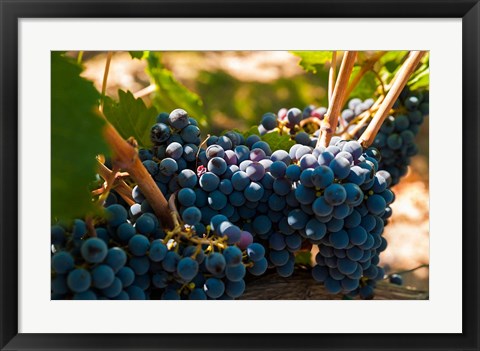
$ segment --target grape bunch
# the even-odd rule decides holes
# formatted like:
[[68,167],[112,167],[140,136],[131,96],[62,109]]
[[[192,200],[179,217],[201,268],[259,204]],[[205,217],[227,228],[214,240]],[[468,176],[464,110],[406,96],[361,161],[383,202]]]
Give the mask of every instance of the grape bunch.
[[89,225],[77,219],[72,226],[57,224],[52,227],[52,298],[61,299],[232,299],[242,296],[249,275],[258,276],[273,268],[282,278],[294,274],[296,254],[303,248],[317,247],[316,264],[312,271],[313,277],[325,285],[327,291],[371,298],[376,279],[384,279],[378,256],[387,246],[382,234],[392,212],[389,206],[395,197],[388,188],[392,181],[390,173],[379,169],[380,154],[375,148],[363,151],[359,143],[334,137],[327,148],[315,147],[318,136],[299,131],[301,121],[307,116],[324,112],[312,108],[306,112],[291,108],[278,118],[272,114],[263,115],[262,124],[266,131],[281,127],[290,129],[297,143],[288,150],[274,150],[258,135],[245,136],[233,131],[217,136],[210,136],[202,143],[197,122],[181,109],[159,115],[151,130],[152,149],[139,149],[139,156],[145,168],[167,199],[173,198],[177,212],[174,230],[164,230],[138,186],[133,187],[132,196],[135,203],[130,206],[124,201],[106,198],[106,217],[97,219]]
[[[379,169],[389,172],[392,180],[391,185],[396,185],[402,176],[406,174],[412,157],[418,153],[418,148],[415,139],[424,120],[429,113],[429,91],[411,91],[405,87],[393,107],[393,113],[384,122],[372,145],[379,150],[382,157],[379,161]],[[324,118],[327,108],[310,105],[301,110],[297,108],[281,109],[278,114],[268,113],[262,116],[258,129],[260,135],[280,130],[289,133],[292,139],[298,144],[315,147],[319,136],[319,123]],[[368,123],[358,130],[357,125],[364,113],[374,106],[375,100],[370,98],[363,101],[357,98],[353,98],[347,103],[347,108],[343,110],[339,119],[338,129],[341,134],[347,134],[346,139],[358,139],[365,130]]]
[[[400,178],[406,174],[412,157],[418,153],[418,148],[415,142],[415,138],[425,117],[429,115],[429,96],[428,91],[424,92],[411,92],[407,89],[404,89],[393,107],[393,111],[392,115],[388,116],[382,125],[379,132],[376,136],[372,146],[378,149],[382,157],[379,163],[379,168],[387,171],[391,174],[392,180],[392,186],[398,184]],[[348,124],[368,108],[365,107],[367,101],[363,102],[359,99],[351,99],[348,104],[348,108],[342,112],[342,117]],[[360,129],[354,137],[358,138],[362,134],[366,127]],[[349,130],[355,129],[355,123],[350,123]]]
[[[252,235],[231,224],[226,217],[220,214],[209,216],[208,230],[197,221],[195,207],[181,207],[184,223],[177,223],[175,230],[165,232],[138,187],[133,187],[132,196],[138,202],[130,206],[123,204],[106,204],[106,218],[95,223],[95,228],[88,231],[86,222],[77,218],[72,225],[58,224],[52,226],[52,299],[232,299],[241,296],[245,288],[244,278],[247,271],[254,275],[264,274],[268,266],[263,246],[253,242]],[[161,114],[152,128],[151,138],[154,145],[152,150],[139,150],[144,165],[166,196],[175,193],[180,204],[190,201],[191,191],[197,182],[197,175],[190,168],[196,168],[200,132],[196,128],[196,121],[190,118],[186,121],[184,111],[175,110],[169,115]],[[158,158],[163,149],[168,157]],[[188,155],[196,147],[193,159]],[[109,197],[111,202],[115,202],[115,196]],[[175,152],[171,152],[171,145],[175,146]],[[177,144],[181,146],[182,152],[178,151]],[[183,118],[183,124],[178,121]]]

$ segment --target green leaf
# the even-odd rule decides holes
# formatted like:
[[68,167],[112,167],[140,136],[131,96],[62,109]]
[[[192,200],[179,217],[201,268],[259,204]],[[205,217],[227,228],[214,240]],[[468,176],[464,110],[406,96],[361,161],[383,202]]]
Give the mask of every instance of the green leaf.
[[147,108],[145,104],[141,98],[136,99],[131,92],[118,91],[119,101],[117,102],[107,97],[105,100],[104,109],[104,114],[109,121],[117,130],[124,139],[134,137],[140,146],[148,148],[151,144],[150,137],[150,129],[155,122],[155,118],[158,112],[153,107]]
[[295,263],[301,265],[310,266],[311,264],[311,252],[306,250],[305,251],[301,250],[302,251],[297,252],[295,256]]
[[98,108],[99,94],[92,83],[80,77],[82,69],[76,62],[63,56],[58,52],[52,52],[51,57],[51,168],[51,201],[52,219],[68,221],[76,217],[83,217],[88,213],[99,211],[91,200],[89,189],[90,182],[95,179],[96,169],[96,154],[109,154],[108,147],[102,136],[102,130],[105,123],[94,111]]
[[169,112],[177,108],[182,108],[192,117],[196,119],[202,127],[208,126],[207,117],[203,110],[203,102],[199,96],[187,88],[176,79],[171,71],[164,67],[160,61],[160,54],[150,52],[147,56],[147,72],[151,77],[158,88],[153,97],[153,104],[157,107],[158,111],[162,111]]
[[299,57],[300,57],[299,65],[306,71],[309,72],[317,73],[318,70],[324,67],[325,64],[331,60],[332,56],[332,52],[326,51],[291,51],[291,53]]
[[132,59],[142,59],[144,54],[144,51],[129,51],[130,55],[131,55]]
[[[373,97],[379,84],[381,84],[377,80],[376,76],[373,72],[369,71],[363,76],[353,91],[349,98],[359,98],[363,100],[369,98]],[[352,74],[350,80],[353,80],[356,75],[358,74],[361,69],[360,65],[353,68]]]
[[411,79],[408,83],[408,85],[411,90],[416,90],[424,88],[427,89],[429,88],[429,67],[418,74],[411,78]]
[[249,129],[242,133],[245,138],[247,138],[252,135],[257,135],[259,134],[258,130],[258,126],[253,126],[249,128]]
[[273,131],[265,134],[261,137],[262,140],[268,143],[272,151],[272,152],[278,150],[289,150],[295,143],[295,141],[291,140],[288,134],[281,134],[277,131]]

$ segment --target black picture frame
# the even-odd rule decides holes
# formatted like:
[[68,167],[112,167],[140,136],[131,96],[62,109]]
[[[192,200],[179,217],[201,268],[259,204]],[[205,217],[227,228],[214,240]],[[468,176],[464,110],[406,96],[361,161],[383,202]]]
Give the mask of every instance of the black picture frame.
[[[50,0],[26,1],[0,0],[1,29],[0,138],[1,147],[0,182],[1,203],[0,232],[0,294],[0,350],[157,350],[197,349],[201,350],[226,349],[285,350],[316,349],[383,350],[479,350],[479,326],[478,283],[479,279],[478,200],[479,157],[480,43],[480,5],[478,0],[357,0],[285,0],[281,1],[219,0],[146,0],[100,1],[78,0],[68,1]],[[56,18],[145,17],[329,17],[361,17],[382,18],[389,17],[462,18],[463,92],[463,149],[462,156],[463,178],[463,214],[462,218],[463,262],[463,333],[458,334],[225,334],[23,334],[18,332],[18,241],[18,156],[15,152],[18,138],[18,19],[23,18]]]

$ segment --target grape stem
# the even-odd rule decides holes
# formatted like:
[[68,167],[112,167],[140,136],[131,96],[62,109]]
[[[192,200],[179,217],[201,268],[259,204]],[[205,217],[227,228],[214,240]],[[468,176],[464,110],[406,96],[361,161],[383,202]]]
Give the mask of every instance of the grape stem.
[[[112,188],[114,188],[121,197],[126,201],[129,206],[136,204],[132,197],[132,190],[128,184],[123,180],[115,176],[115,183]],[[108,182],[113,172],[107,167],[97,159],[98,165],[98,173],[104,180]]]
[[329,103],[330,103],[335,83],[336,75],[336,67],[337,53],[336,51],[332,51],[332,56],[330,68],[329,72],[328,91],[328,97]]
[[300,127],[302,127],[302,128],[306,125],[310,123],[312,123],[318,125],[319,129],[321,127],[322,121],[320,118],[316,117],[310,117],[306,118],[301,121],[300,122]]
[[103,108],[106,92],[107,81],[108,77],[111,60],[113,55],[113,51],[109,51],[107,54],[106,62],[103,79],[102,83],[102,87],[100,105],[100,111],[104,112],[103,111]]
[[382,103],[381,103],[377,112],[365,131],[358,140],[362,145],[365,148],[369,147],[373,142],[381,126],[388,115],[395,102],[398,98],[401,92],[407,83],[411,75],[415,70],[422,57],[427,52],[423,51],[412,51],[405,62],[404,62],[393,81],[391,87]]
[[346,51],[343,58],[335,85],[331,100],[329,102],[329,106],[327,112],[324,117],[321,129],[321,133],[317,143],[317,147],[323,146],[327,147],[337,127],[339,114],[344,102],[346,95],[345,93],[357,55],[357,51]]
[[429,264],[423,264],[414,268],[397,272],[392,273],[388,275],[388,277],[394,274],[398,274],[399,275],[413,272],[419,269],[424,268],[429,268]]
[[161,191],[156,184],[151,176],[143,165],[136,150],[132,145],[122,138],[116,130],[106,119],[102,114],[106,121],[106,125],[104,129],[104,135],[105,139],[112,149],[114,156],[111,161],[121,169],[126,170],[130,176],[137,184],[143,194],[164,227],[169,228],[174,227],[167,202]]
[[174,224],[170,213],[167,201],[149,173],[143,165],[138,156],[138,152],[132,143],[124,140],[118,132],[106,118],[103,112],[103,105],[106,89],[109,70],[113,52],[109,51],[107,57],[102,86],[101,102],[99,108],[100,116],[105,120],[104,137],[107,142],[110,146],[113,152],[112,162],[115,168],[123,169],[127,171],[132,179],[135,181],[164,228],[174,228]]
[[[373,106],[369,110],[365,111],[358,116],[354,119],[343,129],[342,134],[342,139],[350,139],[355,136],[370,119],[373,112],[377,110],[380,104],[383,100],[385,96],[381,95],[375,102]],[[354,129],[350,132],[348,132],[348,126],[356,124]]]
[[137,98],[141,98],[150,94],[156,91],[157,89],[157,88],[156,84],[150,84],[150,85],[134,93],[134,96],[137,100]]

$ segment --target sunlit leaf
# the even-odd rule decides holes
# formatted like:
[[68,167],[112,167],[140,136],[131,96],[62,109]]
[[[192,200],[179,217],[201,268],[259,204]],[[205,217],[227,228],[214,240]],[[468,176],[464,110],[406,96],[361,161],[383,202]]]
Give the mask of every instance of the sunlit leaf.
[[99,94],[92,83],[80,77],[82,69],[75,61],[69,59],[57,52],[52,52],[51,57],[51,179],[51,201],[52,219],[70,220],[76,217],[81,217],[90,212],[96,212],[97,209],[91,199],[89,188],[90,182],[95,179],[96,169],[96,161],[95,156],[100,153],[108,154],[109,150],[102,136],[102,130],[105,122],[94,111],[98,108]]
[[147,56],[148,67],[147,72],[151,77],[156,85],[157,89],[153,96],[153,103],[159,111],[170,112],[177,108],[182,108],[191,116],[197,120],[201,126],[207,127],[207,117],[204,112],[203,107],[203,102],[199,96],[187,88],[176,79],[171,71],[164,67],[160,60],[160,53],[149,52]]
[[145,104],[141,98],[136,99],[131,92],[119,90],[118,93],[119,97],[119,101],[117,102],[107,97],[105,100],[104,111],[105,116],[121,135],[125,139],[132,137],[136,139],[140,146],[147,147],[151,145],[150,136],[150,129],[155,122],[155,118],[158,112],[153,107],[147,108]]
[[324,67],[326,63],[331,61],[332,57],[332,52],[328,51],[292,51],[290,52],[300,58],[299,64],[305,71],[310,72],[317,73],[317,71]]

